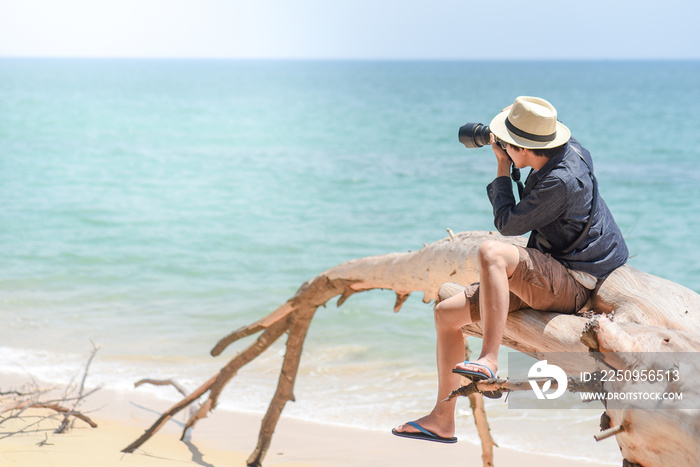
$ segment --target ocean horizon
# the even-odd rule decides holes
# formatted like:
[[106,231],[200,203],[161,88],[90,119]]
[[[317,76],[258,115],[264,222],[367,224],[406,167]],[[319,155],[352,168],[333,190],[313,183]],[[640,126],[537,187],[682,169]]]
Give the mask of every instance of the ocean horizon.
[[[495,229],[485,186],[495,177],[496,161],[489,148],[467,150],[457,140],[457,129],[466,122],[486,122],[521,94],[547,98],[576,137],[592,154],[601,193],[617,221],[631,251],[628,265],[700,292],[700,184],[694,177],[699,154],[692,138],[700,121],[700,61],[481,61],[82,59],[0,58],[0,318],[0,371],[59,382],[80,371],[94,343],[100,347],[88,383],[131,392],[135,381],[147,377],[176,379],[190,390],[200,385],[249,342],[250,337],[215,359],[208,352],[225,335],[266,315],[288,300],[305,281],[336,265],[355,258],[418,249],[453,232]],[[436,384],[432,306],[412,294],[398,314],[392,313],[395,295],[384,290],[355,294],[339,309],[333,300],[317,311],[307,338],[295,391],[297,402],[286,405],[283,416],[382,431],[422,415],[433,406]],[[604,462],[620,451],[614,441],[594,442],[601,410],[567,411],[509,410],[501,401],[486,402],[493,436],[500,446]],[[263,414],[276,387],[285,342],[279,342],[240,371],[221,395],[221,407]],[[478,443],[467,403],[459,404],[458,437]],[[172,399],[162,388],[139,389]],[[470,339],[472,351],[478,352],[480,339]]]

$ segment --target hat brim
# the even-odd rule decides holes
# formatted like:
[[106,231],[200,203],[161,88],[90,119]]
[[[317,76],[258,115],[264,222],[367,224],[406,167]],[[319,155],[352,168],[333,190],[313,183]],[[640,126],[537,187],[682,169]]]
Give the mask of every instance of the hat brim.
[[516,146],[529,149],[548,149],[557,147],[563,145],[571,138],[571,132],[567,127],[557,120],[556,136],[553,141],[541,142],[535,141],[515,135],[507,128],[505,123],[509,113],[508,111],[504,111],[494,117],[489,125],[489,129],[497,138],[510,144]]

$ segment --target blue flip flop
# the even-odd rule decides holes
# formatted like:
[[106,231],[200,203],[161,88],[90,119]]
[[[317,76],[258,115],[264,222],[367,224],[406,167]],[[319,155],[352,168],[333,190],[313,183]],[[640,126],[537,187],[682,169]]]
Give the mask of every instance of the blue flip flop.
[[441,437],[430,431],[424,428],[416,422],[408,422],[407,424],[419,430],[419,432],[400,432],[395,430],[397,429],[392,429],[392,434],[396,435],[396,436],[414,439],[419,439],[443,443],[456,443],[458,438],[454,437],[448,438]]
[[[491,376],[490,377],[481,372],[469,370],[458,369],[456,368],[452,369],[452,372],[458,374],[467,378],[474,382],[491,379],[495,379],[495,374],[490,368],[485,365],[478,363],[474,362],[464,361],[464,365],[474,365],[482,367],[488,370]],[[501,398],[502,395],[500,391],[486,391],[481,393],[486,397],[490,398],[495,399]]]

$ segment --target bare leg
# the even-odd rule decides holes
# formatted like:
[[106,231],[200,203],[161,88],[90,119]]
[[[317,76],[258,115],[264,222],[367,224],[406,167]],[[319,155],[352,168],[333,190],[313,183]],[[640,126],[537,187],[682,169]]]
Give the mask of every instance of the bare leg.
[[[416,420],[418,424],[438,435],[444,437],[450,437],[454,435],[455,427],[454,416],[456,399],[449,402],[441,402],[454,390],[460,387],[460,376],[451,372],[456,362],[464,360],[464,346],[461,326],[471,323],[469,304],[465,294],[460,293],[437,304],[435,310],[435,323],[437,334],[437,347],[436,351],[438,375],[438,391],[436,404],[431,412],[426,416]],[[400,432],[416,432],[416,428],[406,425],[401,425],[395,429]]]
[[[439,303],[435,309],[435,322],[437,334],[437,345],[438,393],[436,404],[430,413],[415,421],[420,425],[438,435],[444,437],[454,436],[455,426],[454,416],[456,401],[442,402],[450,392],[460,387],[461,377],[451,371],[455,366],[485,373],[489,376],[487,370],[478,366],[465,366],[462,362],[464,358],[464,348],[461,326],[471,323],[469,303],[465,294],[461,293]],[[480,308],[484,332],[484,336],[481,354],[477,362],[487,366],[496,373],[498,352],[503,334],[509,306],[509,292],[508,279],[513,273],[519,261],[519,252],[516,246],[494,241],[487,241],[479,249],[480,275]],[[400,432],[416,432],[412,426],[401,425],[395,429]]]
[[[484,334],[481,353],[479,358],[476,362],[486,366],[496,373],[498,369],[498,352],[502,339],[507,318],[509,305],[509,289],[508,280],[518,266],[520,256],[518,248],[512,245],[495,241],[490,241],[483,243],[479,250],[480,274],[480,290],[479,294],[481,315]],[[490,376],[485,368],[473,365],[465,365],[461,363],[456,367],[480,372]]]

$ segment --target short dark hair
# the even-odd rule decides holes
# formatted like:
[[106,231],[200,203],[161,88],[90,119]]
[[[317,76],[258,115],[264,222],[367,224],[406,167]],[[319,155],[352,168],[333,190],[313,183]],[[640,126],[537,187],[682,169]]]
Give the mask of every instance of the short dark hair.
[[565,145],[561,145],[553,148],[545,149],[530,149],[536,156],[545,157],[549,159],[558,155],[563,151]]

